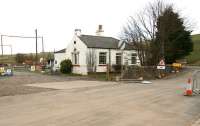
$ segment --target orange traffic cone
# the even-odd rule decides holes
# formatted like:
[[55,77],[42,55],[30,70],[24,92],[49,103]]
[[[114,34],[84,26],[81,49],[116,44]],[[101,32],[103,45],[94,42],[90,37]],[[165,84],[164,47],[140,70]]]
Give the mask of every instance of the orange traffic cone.
[[187,81],[186,87],[185,96],[192,96],[193,92],[192,91],[192,82],[191,78],[188,78],[188,83]]

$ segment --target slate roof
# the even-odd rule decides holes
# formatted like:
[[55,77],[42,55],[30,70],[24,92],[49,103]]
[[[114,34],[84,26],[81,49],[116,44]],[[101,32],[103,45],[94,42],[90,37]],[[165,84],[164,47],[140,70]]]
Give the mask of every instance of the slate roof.
[[63,49],[55,52],[53,53],[65,53],[66,52],[66,48]]
[[[80,38],[79,39],[85,43],[88,48],[93,48],[108,49],[119,49],[119,45],[118,47],[120,40],[117,39],[112,37],[97,36],[89,35],[82,35],[78,37]],[[131,45],[127,43],[124,44],[126,44],[125,47],[124,51],[125,50],[134,50],[134,47]]]
[[125,46],[125,50],[134,50],[135,48],[132,44],[128,43],[126,43]]
[[119,40],[111,37],[96,36],[88,35],[83,35],[79,36],[80,40],[84,42],[88,48],[94,48],[109,49],[116,49],[118,48],[118,44]]

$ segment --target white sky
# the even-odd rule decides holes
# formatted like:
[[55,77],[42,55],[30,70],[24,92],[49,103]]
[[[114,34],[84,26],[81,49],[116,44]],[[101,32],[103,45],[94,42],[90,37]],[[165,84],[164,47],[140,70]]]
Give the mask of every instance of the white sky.
[[[0,34],[16,35],[33,36],[35,35],[34,31],[37,27],[39,36],[44,36],[45,47],[45,51],[49,51],[58,50],[66,47],[72,38],[74,34],[74,29],[79,28],[81,29],[83,34],[95,34],[96,29],[98,24],[102,24],[105,32],[104,34],[107,36],[111,36],[116,37],[118,36],[122,28],[126,23],[128,17],[134,15],[145,7],[148,2],[152,2],[154,0],[0,0]],[[173,3],[177,9],[181,11],[181,14],[185,17],[189,18],[196,26],[194,33],[200,33],[200,6],[199,8],[200,3],[199,0],[163,0],[169,3]],[[35,40],[29,39],[3,38],[4,44],[12,44],[14,53],[35,52]],[[5,48],[7,54],[9,52],[9,48]],[[38,50],[41,51],[41,48]]]

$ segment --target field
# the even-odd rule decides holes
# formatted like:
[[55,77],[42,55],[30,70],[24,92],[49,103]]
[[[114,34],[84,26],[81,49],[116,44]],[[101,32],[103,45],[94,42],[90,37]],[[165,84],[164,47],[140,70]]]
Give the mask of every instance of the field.
[[[12,54],[14,55],[3,55],[3,58],[0,54],[0,65],[1,63],[4,64],[17,64],[16,61],[16,54]],[[45,59],[52,59],[54,57],[52,52],[45,52],[43,56],[43,53],[38,53],[38,60],[39,58],[44,56]],[[32,54],[23,54],[26,56],[33,55],[33,60],[35,56],[35,53],[30,53]]]
[[190,55],[186,57],[187,61],[190,65],[200,65],[200,34],[196,35],[193,35],[192,38],[194,44],[193,53],[192,51]]
[[16,63],[15,59],[15,55],[10,56],[12,55],[5,55],[3,56],[4,57],[0,56],[0,63],[5,64],[10,63],[11,64],[15,64]]

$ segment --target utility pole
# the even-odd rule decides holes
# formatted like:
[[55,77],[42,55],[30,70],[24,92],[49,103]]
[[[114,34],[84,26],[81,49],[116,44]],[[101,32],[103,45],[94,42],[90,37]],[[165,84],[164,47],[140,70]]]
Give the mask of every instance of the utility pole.
[[36,44],[36,53],[35,64],[37,67],[38,56],[38,52],[37,45],[38,47],[37,42],[37,28],[35,31]]
[[[1,41],[0,39],[1,43],[0,44],[1,48],[0,46],[2,55],[3,57],[4,51],[3,45],[4,47],[3,42],[3,37],[20,38],[26,38],[29,39],[29,38],[33,39],[31,38],[36,39],[36,60],[38,57],[37,56],[38,52],[37,54],[38,51],[37,46],[38,46],[37,39],[40,38],[42,39],[42,43],[43,53],[44,51],[44,47],[43,36],[38,36],[37,33],[37,28],[35,31],[36,37],[34,36],[35,37],[29,36],[25,36],[13,35],[9,35],[1,34],[1,39],[0,37]],[[5,46],[10,46],[11,50],[11,55],[12,53],[12,45],[7,45]]]
[[107,80],[111,81],[110,80],[111,78],[110,75],[111,63],[111,49],[109,49],[109,63],[107,65]]
[[111,49],[109,49],[109,72],[111,72]]
[[1,44],[2,56],[3,58],[3,35],[1,35]]
[[123,54],[123,50],[121,48],[121,80],[123,77],[123,67],[124,61],[123,58],[124,60]]
[[42,51],[44,54],[44,44],[43,35],[42,38]]
[[9,47],[10,49],[10,54],[12,57],[12,45],[3,45],[3,47]]
[[44,66],[44,56],[45,58],[44,54],[45,56],[44,51],[44,44],[43,35],[42,37],[42,56],[43,58],[42,63]]
[[11,51],[11,57],[13,53],[12,52],[13,48],[12,50],[12,45],[10,45]]

